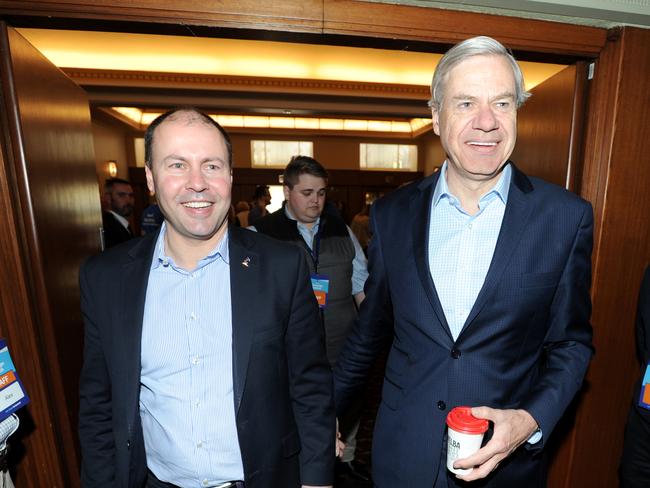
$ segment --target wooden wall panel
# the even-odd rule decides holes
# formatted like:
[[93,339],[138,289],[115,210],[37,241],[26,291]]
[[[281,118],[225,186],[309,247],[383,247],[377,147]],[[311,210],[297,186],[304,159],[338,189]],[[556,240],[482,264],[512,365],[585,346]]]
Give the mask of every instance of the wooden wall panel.
[[75,0],[46,0],[25,2],[21,0],[0,0],[0,14],[12,16],[26,16],[86,19],[181,24],[217,27],[244,28],[280,31],[351,35],[397,39],[412,39],[450,44],[474,35],[490,35],[504,42],[511,48],[541,52],[588,56],[597,56],[605,41],[605,29],[574,25],[569,28],[561,23],[448,10],[352,0],[290,0],[267,2],[252,0],[109,0],[81,3]]
[[349,0],[324,0],[324,15],[323,32],[326,33],[419,40],[450,44],[478,35],[486,35],[496,38],[512,49],[518,49],[577,55],[597,55],[605,41],[605,31],[597,28],[573,25],[568,29],[564,24],[544,21],[483,14],[440,9]]
[[83,3],[76,0],[47,0],[35,1],[13,0],[1,0],[0,5],[0,12],[10,15],[29,15],[71,18],[163,23],[221,27],[248,28],[271,30],[283,30],[295,32],[320,32],[322,23],[322,0],[288,0],[268,2],[252,0],[103,0]]
[[519,111],[518,120],[517,142],[512,158],[520,169],[529,174],[564,187],[567,180],[567,172],[569,165],[575,93],[576,67],[570,66],[531,90],[532,96]]
[[565,487],[580,486],[608,487],[617,485],[617,470],[622,444],[625,419],[631,400],[632,386],[640,371],[635,359],[634,324],[639,285],[645,265],[650,261],[650,170],[647,148],[647,130],[650,125],[650,91],[644,88],[650,86],[650,30],[626,28],[621,32],[613,32],[596,68],[587,120],[582,194],[593,203],[596,213],[597,228],[593,283],[592,287],[594,340],[596,353],[587,376],[586,392],[579,408],[575,427],[576,443]]
[[[16,217],[19,222],[16,238],[24,253],[25,280],[30,292],[30,308],[34,316],[38,349],[28,354],[39,354],[42,365],[39,379],[47,385],[49,401],[32,405],[33,410],[46,409],[52,417],[49,423],[34,423],[34,430],[53,428],[57,441],[49,447],[50,456],[59,456],[66,481],[65,486],[77,486],[79,469],[76,430],[78,406],[78,380],[81,362],[83,329],[79,308],[78,268],[84,258],[99,251],[99,228],[101,221],[95,169],[89,107],[85,93],[64,75],[14,30],[10,29],[4,33],[8,41],[5,53],[7,81],[3,86],[10,120],[13,178],[8,181],[16,200]],[[58,486],[40,482],[33,472],[29,472],[19,486]],[[44,474],[50,467],[49,462],[40,469]],[[27,330],[19,329],[18,334],[29,334]],[[39,452],[27,452],[26,459]]]

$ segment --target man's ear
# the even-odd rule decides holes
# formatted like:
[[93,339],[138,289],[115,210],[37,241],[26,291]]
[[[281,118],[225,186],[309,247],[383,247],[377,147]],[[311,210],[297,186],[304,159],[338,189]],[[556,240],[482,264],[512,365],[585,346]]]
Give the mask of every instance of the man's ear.
[[289,187],[285,184],[283,187],[284,198],[287,202],[289,199],[290,191]]
[[436,135],[440,136],[439,119],[439,111],[435,108],[432,107],[431,112],[432,110],[432,122],[433,130]]
[[150,168],[149,164],[145,164],[145,172],[147,184],[147,186],[149,190],[152,195],[155,194],[155,186],[152,172]]

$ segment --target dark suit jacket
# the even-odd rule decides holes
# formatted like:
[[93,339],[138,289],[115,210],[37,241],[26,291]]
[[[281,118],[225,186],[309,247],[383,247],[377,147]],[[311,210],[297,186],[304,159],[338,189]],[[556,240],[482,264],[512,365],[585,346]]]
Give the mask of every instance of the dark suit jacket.
[[[439,173],[394,192],[374,204],[370,223],[374,231],[370,246],[369,274],[358,324],[353,328],[335,369],[336,407],[343,412],[352,392],[361,384],[372,359],[386,336],[394,337],[387,361],[381,401],[373,441],[373,478],[379,487],[432,487],[439,474],[445,478],[445,418],[451,408],[461,405],[525,409],[536,419],[545,437],[536,447],[541,448],[582,382],[591,354],[590,289],[593,214],[590,204],[561,188],[527,176],[514,168],[501,230],[485,282],[457,340],[453,339],[431,277],[428,256],[428,233],[437,231],[429,227],[432,196]],[[488,482],[489,486],[533,486],[543,483],[544,468],[523,448],[499,467]]]
[[650,267],[647,267],[639,291],[636,325],[636,334],[637,356],[641,366],[641,372],[634,389],[633,398],[626,425],[620,474],[621,488],[647,488],[650,484],[650,411],[638,405],[641,392],[640,388],[646,367],[650,362]]
[[104,236],[104,247],[107,249],[121,243],[129,240],[133,238],[132,233],[123,226],[115,217],[111,212],[103,212],[102,216]]
[[[231,227],[229,233],[233,343],[233,383],[237,428],[247,488],[297,487],[301,484],[331,485],[334,461],[335,423],[331,372],[325,355],[324,334],[303,254],[293,246],[247,230]],[[88,487],[142,487],[147,470],[139,408],[141,334],[148,277],[157,233],[126,243],[89,259],[81,269],[80,280],[85,331],[84,360],[80,382],[80,409],[79,432],[83,456],[82,483]],[[242,264],[247,257],[248,267]]]

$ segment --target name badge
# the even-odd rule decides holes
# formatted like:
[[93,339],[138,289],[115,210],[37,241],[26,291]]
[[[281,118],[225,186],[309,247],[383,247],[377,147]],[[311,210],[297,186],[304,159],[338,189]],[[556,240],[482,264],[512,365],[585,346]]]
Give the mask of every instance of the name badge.
[[312,287],[319,306],[322,309],[326,307],[327,303],[327,299],[329,288],[329,280],[328,276],[324,275],[312,274],[311,279]]
[[641,386],[639,399],[638,403],[640,407],[650,410],[650,363],[647,364]]
[[19,378],[9,352],[5,339],[0,339],[0,421],[8,417],[18,409],[29,403],[29,399]]

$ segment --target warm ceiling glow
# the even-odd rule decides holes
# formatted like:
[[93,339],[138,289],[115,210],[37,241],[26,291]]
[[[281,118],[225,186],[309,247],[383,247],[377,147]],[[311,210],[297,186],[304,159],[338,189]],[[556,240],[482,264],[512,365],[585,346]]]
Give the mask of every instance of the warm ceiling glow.
[[[429,86],[434,68],[441,56],[437,54],[393,50],[261,41],[157,35],[19,28],[19,32],[58,67],[74,68],[127,70],[202,74],[354,81]],[[528,90],[563,69],[563,65],[520,62]]]
[[[377,132],[413,133],[432,123],[431,119],[421,118],[415,118],[408,121],[375,120],[355,119],[318,118],[279,116],[220,115],[216,114],[210,114],[211,117],[224,127],[237,128],[268,128],[291,129],[329,130]],[[137,108],[131,107],[111,107],[111,109],[123,115],[143,129],[162,113],[152,112],[144,112]]]

